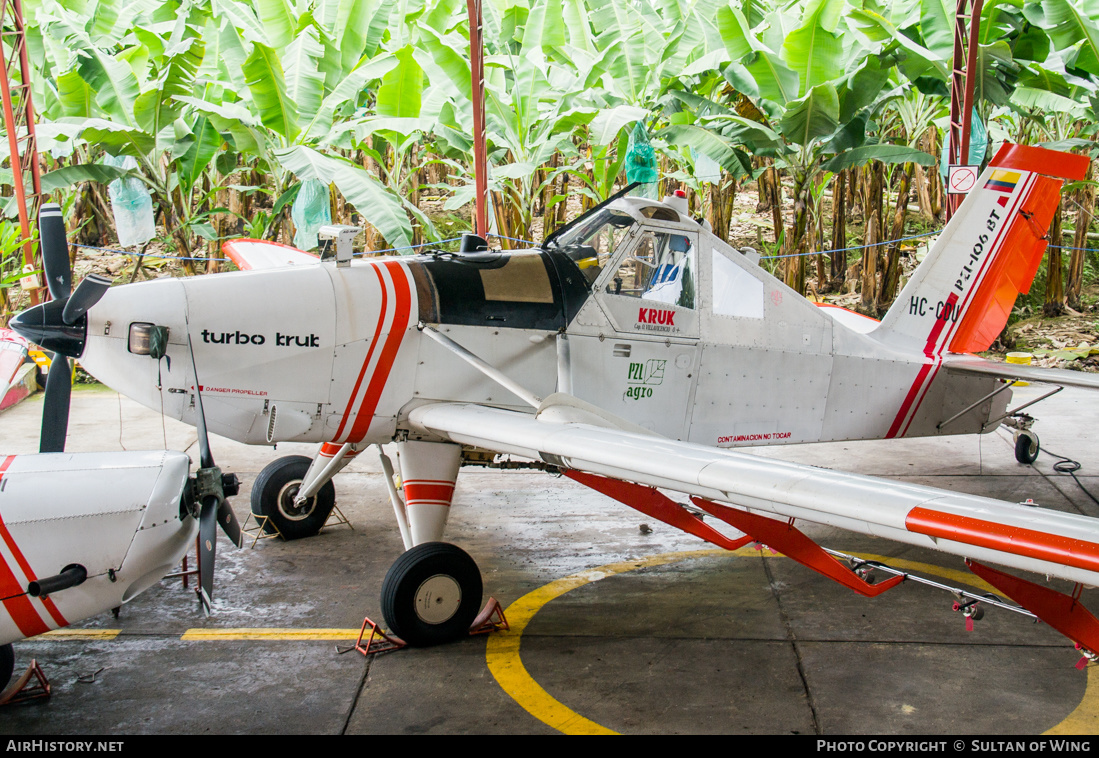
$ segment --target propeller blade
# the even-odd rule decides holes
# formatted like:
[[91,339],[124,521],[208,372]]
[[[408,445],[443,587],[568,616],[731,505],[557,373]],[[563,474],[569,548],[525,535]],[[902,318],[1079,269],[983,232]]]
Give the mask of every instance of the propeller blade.
[[200,514],[199,541],[199,555],[201,584],[199,595],[205,614],[210,615],[213,590],[213,577],[216,549],[216,530],[218,507],[218,499],[212,495],[203,499]]
[[39,217],[40,247],[47,284],[51,297],[55,300],[64,300],[71,295],[71,279],[72,275],[65,227],[60,205],[53,203],[47,203],[42,206]]
[[62,320],[65,324],[70,326],[74,324],[93,306],[97,303],[111,286],[111,280],[100,275],[90,274],[82,280],[75,291],[65,304],[62,314]]
[[40,439],[40,453],[64,452],[68,421],[71,390],[71,371],[68,358],[55,353],[47,376],[44,401]]
[[241,528],[236,516],[228,501],[224,499],[218,509],[217,516],[217,520],[227,537],[240,549],[243,545],[243,537]]
[[[203,496],[200,514],[200,575],[201,579],[200,596],[205,613],[210,615],[216,548],[216,529],[219,522],[226,534],[239,548],[243,543],[243,534],[235,515],[219,488],[219,494]],[[214,475],[222,488],[226,488],[226,482],[230,482],[229,493],[236,494],[238,484],[235,476],[224,477],[214,463],[206,426],[200,387],[191,339],[188,333],[188,344],[195,384],[196,422],[200,452],[200,469],[213,469],[202,473]]]
[[202,403],[200,387],[190,334],[188,332],[188,344],[195,384],[196,414],[196,423],[200,453],[200,464],[202,468],[209,468],[215,466],[209,442]]

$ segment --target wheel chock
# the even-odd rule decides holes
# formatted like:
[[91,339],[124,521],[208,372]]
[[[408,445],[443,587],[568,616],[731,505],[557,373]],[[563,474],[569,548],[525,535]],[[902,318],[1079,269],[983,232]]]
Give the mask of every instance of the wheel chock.
[[[341,654],[355,650],[365,656],[402,649],[407,646],[406,642],[395,636],[386,634],[377,624],[366,616],[356,642],[353,646],[345,647],[336,646],[337,653]],[[365,648],[362,643],[368,627],[371,629]]]
[[321,529],[343,525],[347,526],[353,531],[353,526],[335,503],[324,525],[322,525]]
[[51,697],[51,686],[42,669],[35,659],[32,659],[27,669],[19,678],[0,693],[0,706],[29,701],[35,699]]
[[490,597],[485,606],[471,624],[469,632],[471,636],[510,629],[501,605],[494,597]]
[[[260,539],[269,539],[278,537],[286,541],[275,523],[271,523],[271,527],[275,532],[267,532],[266,527],[270,517],[265,515],[260,515],[249,512],[244,523],[241,528],[242,533],[253,536],[253,541],[249,547],[250,549],[254,547]],[[249,524],[255,522],[250,526]]]

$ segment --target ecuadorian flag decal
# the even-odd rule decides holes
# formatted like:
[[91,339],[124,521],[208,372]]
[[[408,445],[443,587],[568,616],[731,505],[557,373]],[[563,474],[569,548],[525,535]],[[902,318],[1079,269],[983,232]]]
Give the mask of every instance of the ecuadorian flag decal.
[[1020,173],[1012,171],[1004,170],[1000,169],[993,172],[989,180],[984,184],[985,189],[990,189],[1001,192],[1008,193],[1013,192],[1020,178]]

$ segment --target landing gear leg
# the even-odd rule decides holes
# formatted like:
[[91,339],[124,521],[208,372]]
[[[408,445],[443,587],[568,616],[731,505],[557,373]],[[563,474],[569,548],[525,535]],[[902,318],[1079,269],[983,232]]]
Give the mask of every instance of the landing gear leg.
[[398,456],[404,494],[404,500],[412,545],[442,540],[448,518],[456,480],[460,465],[461,447],[455,444],[418,441],[406,441],[397,443]]
[[456,444],[405,440],[397,445],[404,497],[393,500],[401,521],[402,510],[407,527],[407,542],[413,546],[397,559],[388,572],[382,586],[381,606],[389,630],[412,646],[427,646],[450,641],[466,635],[480,608],[483,588],[480,572],[472,558],[457,546],[442,542],[460,463],[461,447]]

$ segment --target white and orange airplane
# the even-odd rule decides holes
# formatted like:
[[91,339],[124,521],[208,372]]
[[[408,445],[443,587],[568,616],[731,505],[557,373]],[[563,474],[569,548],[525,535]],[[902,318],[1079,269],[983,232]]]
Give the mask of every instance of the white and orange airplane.
[[[216,521],[220,522],[231,539],[240,545],[240,530],[225,497],[237,492],[236,475],[222,475],[214,464],[199,412],[201,466],[192,477],[188,455],[174,451],[64,453],[72,381],[67,357],[56,357],[47,377],[39,454],[0,455],[0,691],[8,684],[14,669],[13,642],[63,627],[128,602],[172,571],[200,534],[201,598],[208,610],[212,585]],[[50,262],[51,307],[59,314],[82,310],[90,292],[102,292],[110,281],[88,278],[82,294],[70,294],[71,274],[60,207],[49,203],[42,209],[40,238],[44,257]],[[0,703],[14,692],[0,693]]]
[[[210,430],[244,443],[317,442],[316,457],[279,458],[259,475],[253,489],[252,507],[288,538],[316,533],[333,505],[333,476],[366,446],[396,443],[403,491],[390,493],[405,547],[382,584],[382,607],[391,631],[415,645],[433,644],[463,634],[482,602],[482,581],[475,563],[463,550],[442,541],[459,468],[492,453],[526,457],[723,548],[758,540],[865,595],[878,594],[901,579],[872,586],[797,530],[797,521],[829,525],[962,556],[973,570],[1089,651],[1099,651],[1099,623],[1070,596],[983,565],[989,563],[1092,585],[1099,584],[1099,519],[763,458],[729,450],[737,446],[986,433],[1007,422],[1015,427],[1019,460],[1032,460],[1038,451],[1029,416],[1007,406],[1015,380],[1099,388],[1095,375],[995,363],[971,355],[987,348],[1002,329],[1018,293],[1028,290],[1045,248],[1062,181],[1084,178],[1088,159],[1038,148],[1004,145],[881,322],[809,302],[688,216],[685,200],[615,196],[527,251],[491,251],[470,235],[460,252],[352,259],[353,227],[329,227],[336,254],[322,258],[268,242],[237,240],[224,247],[243,271],[184,279],[164,279],[97,291],[71,319],[50,303],[22,313],[11,326],[36,343],[77,358],[96,378],[149,407],[194,424],[199,387]],[[739,532],[731,537],[699,518],[703,510]]]

